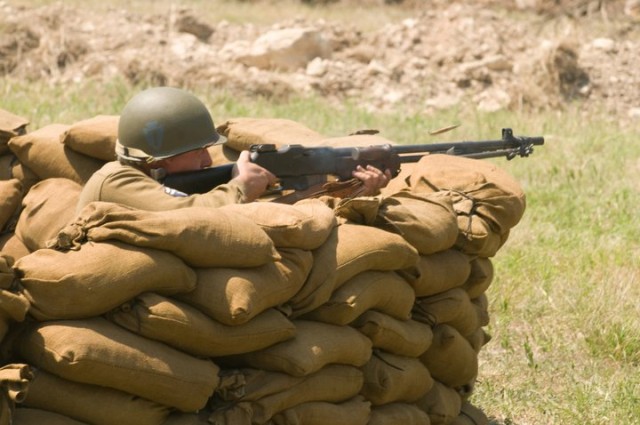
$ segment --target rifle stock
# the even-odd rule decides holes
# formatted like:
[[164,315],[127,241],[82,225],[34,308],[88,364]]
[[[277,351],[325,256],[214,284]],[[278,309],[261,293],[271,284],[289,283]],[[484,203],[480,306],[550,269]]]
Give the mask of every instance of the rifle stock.
[[[372,165],[381,170],[389,169],[393,177],[399,174],[402,163],[416,162],[428,154],[446,154],[479,159],[495,157],[504,157],[510,160],[517,156],[528,157],[533,151],[533,146],[544,144],[544,137],[516,137],[508,127],[502,130],[502,138],[498,140],[474,141],[412,145],[379,145],[367,147],[347,147],[343,148],[321,147],[307,147],[300,145],[287,145],[278,149],[273,145],[255,145],[251,147],[251,161],[265,168],[278,177],[281,190],[291,190],[302,191],[326,181],[329,175],[340,181],[349,180],[352,172],[358,166]],[[231,180],[233,164],[223,165],[190,172],[172,174],[165,177],[162,184],[187,194],[204,193]]]

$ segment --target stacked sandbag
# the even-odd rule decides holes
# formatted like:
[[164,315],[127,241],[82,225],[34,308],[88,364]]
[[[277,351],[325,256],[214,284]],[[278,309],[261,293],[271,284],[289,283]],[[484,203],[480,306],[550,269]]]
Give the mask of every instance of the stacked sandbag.
[[[485,293],[493,278],[492,259],[524,212],[524,196],[516,183],[498,168],[480,161],[434,154],[407,168],[380,196],[349,199],[306,199],[292,205],[262,202],[211,209],[192,208],[165,212],[149,212],[103,202],[90,203],[76,216],[68,210],[83,183],[68,176],[48,174],[25,195],[16,231],[29,245],[10,268],[11,288],[29,307],[27,321],[16,315],[7,338],[14,356],[2,361],[36,367],[32,394],[16,406],[15,418],[49,415],[62,423],[215,424],[406,424],[487,423],[483,413],[468,402],[478,373],[478,354],[487,341],[488,301]],[[393,143],[378,135],[364,134],[328,139],[292,121],[235,119],[218,128],[229,140],[226,145],[210,148],[215,163],[234,161],[241,150],[258,143],[357,146]],[[65,147],[106,160],[113,140],[115,117],[101,116],[81,123],[82,131],[71,132],[68,125],[59,135],[68,141],[71,134],[84,134],[88,143],[64,142]]]

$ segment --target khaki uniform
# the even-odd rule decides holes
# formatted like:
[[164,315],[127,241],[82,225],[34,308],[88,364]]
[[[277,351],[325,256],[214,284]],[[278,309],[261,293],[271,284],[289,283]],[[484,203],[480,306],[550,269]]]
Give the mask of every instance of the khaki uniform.
[[121,164],[116,161],[107,163],[90,178],[84,187],[80,196],[76,210],[77,214],[89,203],[95,201],[113,202],[148,211],[161,211],[192,207],[219,207],[225,205],[245,202],[245,197],[240,187],[234,182],[221,185],[206,193],[187,196],[173,196],[167,188],[136,168]]

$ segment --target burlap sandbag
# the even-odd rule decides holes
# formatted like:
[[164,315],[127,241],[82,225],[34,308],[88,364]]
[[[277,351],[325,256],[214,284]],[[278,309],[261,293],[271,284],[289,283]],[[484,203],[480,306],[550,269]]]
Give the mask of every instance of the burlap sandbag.
[[219,208],[194,207],[163,211],[146,211],[110,202],[91,202],[85,206],[71,223],[59,232],[54,246],[59,249],[81,249],[81,244],[87,241],[101,242],[117,240],[133,246],[151,248],[171,252],[193,267],[251,267],[260,266],[279,258],[272,241],[264,231],[251,220],[238,214],[231,214]]
[[428,414],[432,425],[449,425],[461,412],[462,401],[459,394],[454,389],[443,384],[435,380],[430,391],[418,400],[415,405]]
[[489,314],[489,301],[487,295],[484,293],[475,298],[471,300],[472,305],[476,310],[479,320],[479,324],[481,327],[488,326],[490,321]]
[[417,357],[424,353],[429,347],[432,341],[433,336],[431,327],[423,323],[413,320],[398,320],[386,314],[372,310],[366,312],[357,318],[351,325],[369,338],[373,342],[373,347],[398,355],[410,357]]
[[428,392],[433,384],[433,380],[429,372],[419,359],[412,357],[399,356],[381,351],[375,351],[366,365],[362,368],[364,375],[364,382],[361,394],[375,406],[396,402],[414,402]]
[[329,365],[315,373],[304,377],[294,377],[286,374],[256,370],[246,370],[244,388],[238,392],[244,394],[241,401],[226,409],[222,408],[213,412],[209,420],[212,424],[226,424],[241,425],[262,424],[266,423],[276,414],[297,405],[308,402],[325,402],[338,403],[346,401],[358,395],[363,385],[363,375],[361,370],[353,366],[341,365]]
[[25,165],[41,179],[58,177],[67,178],[83,185],[90,178],[92,174],[103,166],[105,162],[73,151],[60,142],[60,135],[70,127],[60,124],[51,124],[32,132],[21,136],[13,137],[7,144],[19,159],[21,163]]
[[410,284],[404,279],[392,271],[385,271],[367,270],[350,279],[334,292],[329,301],[312,311],[302,316],[304,318],[339,325],[346,325],[352,322],[367,310],[376,310],[400,320],[408,320],[411,316],[411,312],[415,302],[415,294]]
[[0,155],[8,151],[7,142],[13,137],[27,133],[26,132],[26,128],[29,122],[26,118],[21,117],[3,109],[0,109]]
[[10,289],[13,283],[15,278],[15,274],[12,267],[13,267],[15,260],[11,257],[0,253],[0,289]]
[[34,323],[16,339],[16,351],[31,364],[53,374],[74,382],[103,386],[141,397],[148,400],[184,411],[195,411],[203,408],[219,383],[219,368],[209,360],[199,359],[174,349],[164,344],[138,336],[102,318],[95,318],[79,321],[56,321],[45,323]]
[[436,325],[433,329],[433,342],[429,348],[419,359],[429,370],[433,378],[453,388],[462,386],[475,379],[478,371],[478,359],[477,354],[466,339],[454,328],[443,323],[442,325]]
[[262,350],[237,356],[236,360],[249,367],[284,373],[294,376],[306,376],[316,372],[329,364],[344,364],[360,367],[367,363],[371,357],[372,343],[366,336],[351,327],[330,325],[324,323],[301,320],[295,320],[294,324],[296,328],[296,333],[295,337]]
[[22,196],[22,186],[19,180],[15,179],[10,179],[12,180],[0,181],[0,232],[2,231],[16,213],[21,204]]
[[303,403],[288,409],[275,415],[267,424],[272,425],[365,425],[369,424],[369,418],[371,410],[371,404],[362,397],[359,396],[342,403],[314,402]]
[[449,424],[454,425],[489,425],[489,420],[485,413],[480,409],[467,401],[463,402],[460,414]]
[[500,233],[494,232],[490,227],[487,221],[479,218],[478,214],[467,214],[465,209],[465,213],[460,213],[457,220],[460,231],[455,246],[458,249],[472,256],[489,257],[493,257],[508,239],[510,232]]
[[519,222],[524,212],[526,203],[524,193],[518,182],[505,171],[491,162],[450,155],[426,155],[418,163],[410,179],[412,191],[421,192],[438,191],[445,190],[451,192],[454,206],[461,202],[473,202],[473,213],[489,222],[492,230],[498,233],[505,233]]
[[124,392],[101,386],[69,381],[40,369],[35,371],[33,379],[23,405],[29,407],[57,413],[84,422],[96,425],[160,425],[166,419],[171,409],[167,407]]
[[302,287],[286,304],[291,311],[290,317],[295,318],[315,309],[329,300],[335,287],[337,262],[338,231],[339,227],[334,227],[325,242],[319,248],[312,251],[313,261],[312,267]]
[[160,341],[193,355],[205,357],[213,357],[244,353],[259,350],[289,339],[295,335],[295,326],[281,313],[274,309],[268,309],[242,325],[227,326],[217,322],[195,308],[179,301],[152,293],[143,293],[133,300],[106,314],[109,319],[133,332],[150,339]]
[[280,249],[281,260],[271,262],[259,267],[247,268],[204,268],[196,269],[197,275],[197,285],[195,289],[188,293],[177,295],[178,299],[196,307],[212,318],[226,325],[239,325],[247,322],[262,312],[286,302],[300,289],[307,277],[312,265],[313,259],[311,252],[297,249]]
[[461,287],[467,291],[467,292],[472,299],[477,297],[484,293],[489,288],[494,276],[494,269],[492,261],[489,258],[477,257],[470,262],[470,274],[468,278]]
[[143,292],[155,292],[168,295],[191,291],[196,285],[196,273],[176,256],[164,251],[134,247],[118,242],[86,243],[80,251],[62,252],[50,249],[41,249],[17,260],[14,267],[24,293],[31,304],[30,314],[38,320],[45,320],[87,318],[106,313]]
[[419,270],[419,277],[412,284],[417,297],[424,297],[433,295],[444,292],[450,289],[461,286],[466,282],[470,275],[471,271],[470,257],[458,250],[454,249],[447,249],[447,250],[427,255],[422,255],[419,260],[417,266]]
[[457,239],[459,230],[450,197],[439,193],[415,193],[404,190],[387,197],[359,197],[340,201],[335,208],[336,215],[346,218],[351,222],[375,226],[402,236],[408,242],[417,249],[420,254],[426,255],[444,250],[453,246]]
[[10,257],[14,260],[17,260],[31,253],[27,246],[21,241],[19,237],[12,232],[8,232],[10,233],[0,234],[0,254],[5,255]]
[[424,323],[433,324],[447,324],[454,327],[457,331],[466,336],[474,332],[482,325],[480,313],[478,309],[471,301],[467,293],[461,288],[454,288],[445,292],[427,297],[417,298],[413,311],[413,318]]
[[30,188],[41,180],[33,171],[23,164],[20,163],[17,158],[11,165],[11,174],[12,178],[16,178],[21,182],[22,186],[22,190],[23,194],[27,194]]
[[16,226],[15,232],[28,248],[32,251],[47,247],[47,242],[54,238],[61,229],[74,218],[76,205],[83,187],[70,179],[62,178],[51,178],[41,181],[33,186],[22,202],[23,208]]
[[368,425],[430,425],[431,423],[427,414],[416,406],[411,404],[401,403],[392,403],[387,405],[377,406],[371,409],[371,416]]
[[18,422],[13,422],[13,416],[16,403],[21,403],[24,399],[33,376],[33,371],[30,365],[19,363],[3,365],[0,369],[0,425],[11,425]]
[[476,353],[479,353],[482,347],[488,343],[492,337],[485,329],[481,327],[473,333],[465,337],[469,342]]
[[276,248],[296,248],[308,250],[318,249],[328,238],[332,230],[337,224],[333,211],[318,199],[307,199],[298,202],[293,205],[268,202],[257,202],[246,204],[238,204],[223,206],[220,210],[249,218],[262,228],[273,241]]
[[250,118],[241,117],[231,119],[222,124],[217,127],[218,132],[227,137],[227,141],[225,145],[237,151],[248,150],[253,144],[275,144],[277,148],[289,144],[315,145],[319,141],[324,138],[322,135],[310,129],[302,124],[288,119],[266,118]]
[[98,115],[91,118],[79,121],[72,124],[61,134],[60,141],[66,146],[76,152],[104,161],[112,161],[116,159],[115,150],[115,146],[118,135],[118,130],[119,116],[109,115]]
[[45,410],[25,407],[16,409],[13,415],[13,424],[18,425],[44,425],[42,424],[51,425],[90,425],[87,423],[78,421],[69,417],[60,414]]
[[2,341],[6,335],[10,325],[13,322],[20,322],[24,321],[30,305],[28,300],[22,294],[18,294],[8,290],[0,289],[0,341]]
[[9,180],[13,178],[12,168],[14,161],[17,161],[17,157],[12,153],[8,153],[4,154],[0,154],[0,180]]
[[206,408],[196,413],[173,412],[161,425],[211,425],[208,421],[209,412]]

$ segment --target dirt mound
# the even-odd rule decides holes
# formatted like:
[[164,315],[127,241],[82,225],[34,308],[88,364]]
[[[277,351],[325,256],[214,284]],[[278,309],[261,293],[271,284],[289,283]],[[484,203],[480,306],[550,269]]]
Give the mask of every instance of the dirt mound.
[[105,80],[120,76],[131,82],[190,86],[204,84],[221,86],[238,95],[260,96],[280,100],[296,94],[317,94],[339,103],[349,99],[377,111],[400,105],[410,111],[428,112],[436,109],[470,105],[486,112],[504,109],[542,110],[562,108],[573,102],[589,112],[605,112],[624,122],[637,117],[640,106],[636,88],[640,87],[640,28],[630,1],[487,0],[476,2],[434,1],[428,10],[409,0],[387,7],[415,8],[413,17],[368,32],[338,22],[294,20],[284,21],[269,27],[203,21],[197,10],[173,9],[167,17],[152,14],[138,15],[123,9],[110,9],[109,13],[70,8],[60,3],[34,8],[19,8],[0,1],[0,74],[33,81],[41,79],[64,83],[88,79]]

